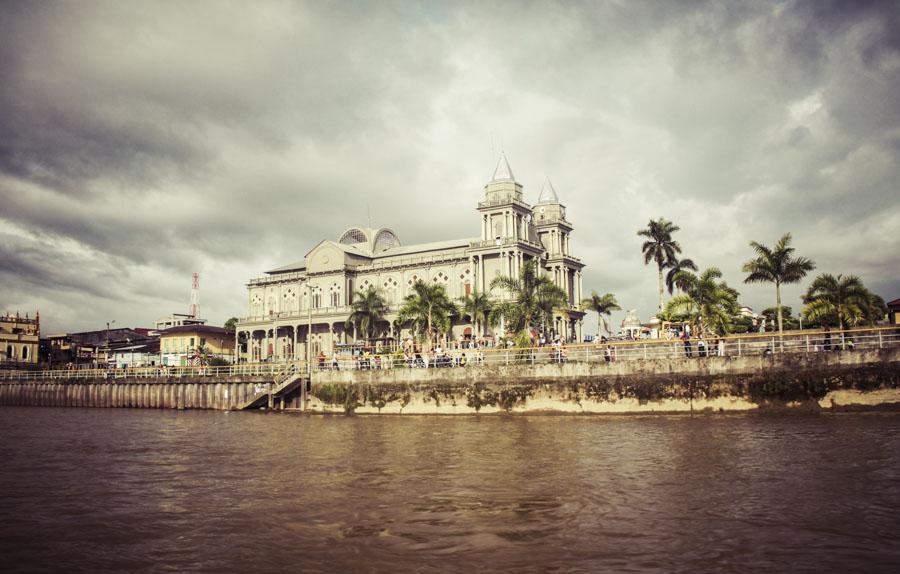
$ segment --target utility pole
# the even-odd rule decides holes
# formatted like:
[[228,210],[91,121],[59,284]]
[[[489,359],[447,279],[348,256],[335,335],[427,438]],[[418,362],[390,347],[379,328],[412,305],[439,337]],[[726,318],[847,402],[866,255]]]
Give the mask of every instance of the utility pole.
[[106,368],[109,369],[110,347],[110,325],[115,324],[115,320],[106,322]]

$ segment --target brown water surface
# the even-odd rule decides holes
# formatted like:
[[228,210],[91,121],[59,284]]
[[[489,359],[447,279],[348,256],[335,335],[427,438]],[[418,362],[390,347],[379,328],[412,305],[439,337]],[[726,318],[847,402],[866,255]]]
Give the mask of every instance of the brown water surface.
[[202,571],[206,572],[443,571],[783,572],[788,571],[900,572],[900,414],[767,417],[754,415],[694,417],[334,417],[241,413],[98,409],[0,408],[0,517],[0,571]]

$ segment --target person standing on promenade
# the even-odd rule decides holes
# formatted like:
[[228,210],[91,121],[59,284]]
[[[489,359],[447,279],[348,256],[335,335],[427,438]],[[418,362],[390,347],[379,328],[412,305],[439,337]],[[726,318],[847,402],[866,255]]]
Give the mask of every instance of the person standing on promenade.
[[681,337],[683,342],[684,349],[685,355],[688,359],[692,357],[692,350],[689,331],[688,332],[687,327],[683,332]]

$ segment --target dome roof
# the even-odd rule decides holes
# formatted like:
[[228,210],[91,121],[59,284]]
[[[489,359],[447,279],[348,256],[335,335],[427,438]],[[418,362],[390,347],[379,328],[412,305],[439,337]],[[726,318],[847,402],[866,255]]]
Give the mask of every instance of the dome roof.
[[352,245],[369,254],[377,254],[392,248],[401,246],[401,242],[395,233],[391,229],[385,228],[376,229],[352,227],[344,231],[341,235],[338,243],[346,245]]

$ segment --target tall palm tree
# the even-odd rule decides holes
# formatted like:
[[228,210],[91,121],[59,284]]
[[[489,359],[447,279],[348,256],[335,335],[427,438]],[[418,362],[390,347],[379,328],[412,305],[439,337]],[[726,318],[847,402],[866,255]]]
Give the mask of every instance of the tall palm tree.
[[696,265],[690,258],[685,258],[683,259],[677,259],[673,260],[668,269],[665,279],[665,284],[670,295],[672,295],[675,288],[683,291],[686,287],[682,284],[677,284],[675,280],[676,275],[682,271],[699,271]]
[[351,306],[352,311],[345,323],[346,328],[354,327],[368,339],[372,339],[378,333],[378,323],[383,321],[387,310],[386,304],[380,290],[370,284],[366,290],[361,289],[354,294],[354,299]]
[[476,333],[484,335],[490,317],[490,313],[493,306],[493,302],[488,294],[483,292],[475,291],[468,295],[460,298],[460,309],[463,315],[468,316],[474,325]]
[[598,338],[602,329],[609,333],[608,323],[604,316],[610,316],[612,311],[621,310],[613,294],[607,293],[601,296],[596,293],[596,291],[592,291],[591,297],[580,302],[583,307],[598,313]]
[[751,247],[756,251],[757,257],[745,263],[742,268],[744,272],[750,274],[745,278],[744,283],[754,283],[767,282],[774,283],[776,287],[776,305],[778,320],[779,334],[783,334],[783,321],[780,288],[782,284],[799,282],[810,271],[816,269],[813,261],[805,257],[793,257],[794,248],[790,246],[792,237],[790,233],[785,233],[771,249],[755,241],[750,242]]
[[429,284],[419,279],[412,287],[412,292],[404,298],[403,304],[398,314],[398,321],[402,324],[410,324],[412,332],[419,335],[424,335],[428,344],[432,346],[438,334],[447,332],[451,325],[452,317],[456,312],[456,307],[450,299],[443,286],[436,284]]
[[822,274],[813,281],[803,299],[805,306],[803,313],[809,320],[836,319],[841,330],[847,325],[855,325],[864,320],[868,308],[870,304],[870,294],[858,277],[853,275],[846,276],[840,275]]
[[547,276],[538,272],[534,260],[528,260],[523,264],[518,277],[504,276],[496,277],[490,284],[491,289],[498,288],[505,289],[511,298],[499,302],[495,305],[492,316],[504,318],[513,332],[518,333],[547,323],[548,317],[552,318],[553,310],[566,307],[568,302],[567,294]]
[[869,292],[868,303],[865,314],[865,321],[871,326],[876,325],[879,321],[883,320],[888,312],[888,309],[884,300],[880,295]]
[[694,323],[699,324],[700,332],[712,331],[721,334],[726,334],[730,331],[732,319],[739,309],[737,302],[738,292],[720,280],[723,274],[718,268],[710,267],[698,275],[688,271],[681,271],[675,279],[685,286],[684,293],[677,295],[670,300],[665,311],[666,315],[683,317]]
[[664,218],[661,217],[657,220],[650,220],[647,228],[638,231],[637,235],[648,238],[642,245],[642,250],[645,265],[648,265],[651,261],[655,261],[658,268],[659,290],[659,311],[663,311],[664,303],[664,285],[663,270],[673,264],[677,259],[677,254],[681,253],[681,248],[677,241],[672,239],[672,234],[681,228]]

